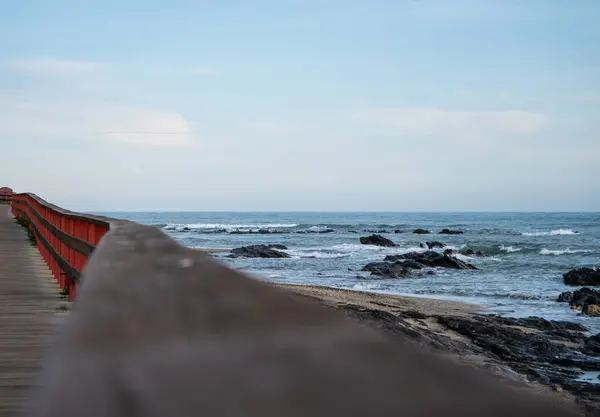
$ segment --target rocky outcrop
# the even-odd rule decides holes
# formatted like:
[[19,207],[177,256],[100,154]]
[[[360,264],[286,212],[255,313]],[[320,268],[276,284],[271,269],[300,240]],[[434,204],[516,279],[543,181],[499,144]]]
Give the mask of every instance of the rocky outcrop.
[[464,232],[459,230],[452,230],[445,228],[438,233],[440,234],[453,235],[457,235],[464,234]]
[[231,258],[245,257],[246,258],[287,258],[291,257],[287,253],[279,251],[287,249],[284,245],[250,245],[252,246],[247,246],[233,249],[228,257]]
[[[534,382],[545,385],[553,391],[565,391],[575,396],[588,411],[588,415],[596,415],[600,402],[600,390],[597,385],[576,380],[587,371],[600,371],[600,349],[600,335],[588,337],[586,328],[575,323],[547,320],[537,317],[530,317],[519,319],[485,315],[441,315],[429,316],[420,312],[404,311],[397,313],[353,305],[341,305],[341,309],[352,319],[368,323],[404,343],[408,339],[429,347],[442,354],[447,354],[456,359],[472,364],[472,358],[478,358],[475,362],[508,381],[528,384]],[[448,337],[448,330],[462,337]]]
[[439,249],[446,247],[446,245],[440,242],[436,241],[433,241],[429,242],[429,241],[425,243],[428,249],[441,248]]
[[431,231],[419,228],[413,231],[414,234],[431,234]]
[[389,255],[384,258],[384,261],[391,262],[404,261],[409,260],[414,262],[423,267],[436,267],[456,269],[478,269],[473,265],[462,261],[451,255],[443,254],[433,251],[420,252],[411,252],[406,254],[396,255]]
[[471,249],[468,249],[458,252],[466,256],[475,257],[486,257],[486,255],[481,251],[475,251]]
[[366,265],[362,270],[370,272],[372,276],[386,278],[397,278],[420,277],[433,274],[432,270],[416,273],[414,271],[419,271],[425,268],[432,268],[436,267],[458,269],[476,269],[476,267],[451,256],[432,251],[428,251],[423,253],[413,252],[400,255],[387,255],[382,262],[373,262]]
[[411,276],[411,268],[409,268],[401,262],[392,263],[388,262],[372,262],[363,267],[362,271],[371,272],[372,276],[387,278],[406,278]]
[[393,247],[397,246],[394,242],[380,235],[374,234],[373,235],[366,237],[361,237],[360,240],[361,244],[369,245],[373,245],[385,247]]
[[600,269],[596,268],[583,267],[569,271],[563,275],[563,280],[566,285],[577,286],[600,286]]
[[568,302],[572,309],[579,310],[585,315],[594,316],[600,316],[600,291],[589,288],[582,288],[572,292],[564,292],[559,295],[557,299],[558,302]]

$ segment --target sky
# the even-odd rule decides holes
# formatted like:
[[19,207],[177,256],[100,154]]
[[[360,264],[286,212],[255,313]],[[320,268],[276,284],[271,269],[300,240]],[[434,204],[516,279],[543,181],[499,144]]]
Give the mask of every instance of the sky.
[[224,0],[216,1],[182,0],[0,0],[0,185],[31,192],[67,209],[87,211],[137,210],[320,211],[600,211],[600,2],[596,0]]

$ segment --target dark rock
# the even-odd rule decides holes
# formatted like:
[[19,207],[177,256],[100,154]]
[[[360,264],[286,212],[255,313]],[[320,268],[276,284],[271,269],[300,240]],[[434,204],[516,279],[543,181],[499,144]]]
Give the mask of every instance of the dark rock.
[[357,231],[353,230],[349,230],[348,233],[353,233],[354,234],[359,233]]
[[455,269],[477,269],[474,265],[467,263],[447,254],[443,254],[433,251],[427,251],[422,253],[416,252],[412,252],[400,255],[389,255],[383,260],[390,261],[410,260],[419,264],[423,267],[439,267]]
[[361,237],[360,240],[361,243],[367,245],[373,245],[385,247],[392,247],[396,246],[396,244],[390,240],[380,235],[375,234],[367,237]]
[[287,250],[288,248],[287,246],[280,244],[271,244],[267,245],[269,248],[281,250]]
[[392,263],[388,262],[373,262],[366,265],[362,270],[365,271],[371,272],[372,275],[381,277],[386,278],[405,278],[411,276],[411,270],[407,267],[401,262]]
[[596,356],[600,356],[600,333],[593,336],[592,336],[585,340],[584,345],[582,349],[582,352],[586,354]]
[[473,257],[486,257],[486,255],[481,251],[475,251],[471,249],[467,249],[463,251],[458,252],[466,256]]
[[400,257],[402,255],[389,255],[384,258],[384,262],[389,262],[394,263],[398,262],[402,263],[405,267],[412,269],[422,269],[423,265],[417,262],[412,260],[408,260]]
[[414,234],[431,234],[431,231],[419,228],[413,231]]
[[577,286],[596,286],[600,285],[600,269],[594,268],[585,267],[572,270],[564,274],[563,277],[564,282],[566,285]]
[[559,302],[564,302],[568,303],[572,302],[573,298],[573,292],[567,291],[568,292],[564,292],[559,295],[556,301]]
[[515,327],[505,325],[493,317],[452,317],[438,316],[438,323],[456,332],[473,340],[475,344],[504,360],[524,362],[529,361],[547,362],[567,353],[568,349],[564,344],[553,342],[546,336],[542,334],[524,332]]
[[600,304],[586,304],[582,309],[582,314],[593,317],[600,317]]
[[252,258],[288,258],[291,256],[287,254],[278,250],[274,249],[272,245],[250,245],[252,246],[247,246],[233,249],[228,257],[233,258],[241,257]]
[[425,314],[421,313],[417,311],[412,310],[408,310],[400,313],[402,315],[410,318],[422,320],[427,318],[429,317]]
[[[575,396],[578,402],[585,405],[587,410],[598,410],[600,402],[600,385],[576,381],[586,371],[600,371],[600,358],[586,356],[600,352],[600,334],[574,342],[575,346],[556,339],[555,331],[571,331],[577,333],[584,328],[575,323],[550,321],[537,317],[517,319],[486,315],[478,316],[430,316],[414,311],[401,311],[397,313],[347,304],[340,307],[350,318],[370,324],[401,343],[406,343],[408,339],[425,347],[444,353],[449,353],[455,358],[471,363],[475,354],[480,365],[508,381],[518,383],[536,381],[557,392],[564,390]],[[439,333],[435,326],[431,326],[427,318],[434,318],[443,327],[463,336],[462,341]],[[584,351],[585,355],[580,354],[579,350]]]
[[443,253],[446,255],[451,255],[455,253],[456,252],[452,249],[445,249]]
[[464,234],[464,232],[463,231],[446,229],[446,228],[439,232],[439,234],[456,235]]
[[401,230],[395,230],[394,233],[397,234],[403,233],[403,231]]
[[426,242],[427,248],[429,249],[440,248],[444,248],[446,245],[440,242],[436,241],[432,241],[430,242]]
[[571,308],[582,311],[583,314],[591,316],[600,316],[600,291],[585,287],[572,292],[564,292],[559,295],[557,299],[558,302],[568,302]]

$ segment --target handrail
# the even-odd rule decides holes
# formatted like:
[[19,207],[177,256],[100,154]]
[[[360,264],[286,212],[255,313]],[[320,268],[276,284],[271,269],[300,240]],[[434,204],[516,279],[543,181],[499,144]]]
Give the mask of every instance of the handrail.
[[385,334],[352,321],[342,313],[246,276],[221,264],[204,253],[183,247],[156,228],[129,223],[111,226],[91,256],[77,303],[63,323],[59,336],[45,360],[40,378],[31,397],[29,417],[131,417],[154,416],[289,417],[312,416],[345,417],[450,416],[473,417],[578,416],[565,405],[531,391],[512,387],[481,370],[461,365],[434,354],[419,346],[387,338]]
[[62,208],[48,202],[32,193],[12,194],[11,204],[13,214],[19,219],[24,220],[35,237],[38,248],[41,254],[58,283],[64,294],[68,294],[69,300],[74,301],[80,285],[79,280],[89,257],[102,237],[110,230],[112,224],[123,221],[117,219],[74,212]]

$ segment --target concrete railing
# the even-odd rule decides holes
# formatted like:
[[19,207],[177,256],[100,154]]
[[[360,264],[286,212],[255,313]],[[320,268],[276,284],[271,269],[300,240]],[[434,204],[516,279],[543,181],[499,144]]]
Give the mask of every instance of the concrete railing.
[[79,287],[77,300],[46,357],[25,411],[29,417],[190,417],[195,416],[246,417],[361,417],[436,416],[487,417],[574,416],[579,414],[568,406],[523,388],[508,385],[480,370],[455,363],[408,341],[401,342],[345,316],[342,312],[252,278],[219,263],[206,253],[184,247],[154,227],[75,213],[51,205],[33,194],[18,194],[13,201],[14,214],[30,221],[31,227],[57,274]]

